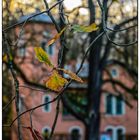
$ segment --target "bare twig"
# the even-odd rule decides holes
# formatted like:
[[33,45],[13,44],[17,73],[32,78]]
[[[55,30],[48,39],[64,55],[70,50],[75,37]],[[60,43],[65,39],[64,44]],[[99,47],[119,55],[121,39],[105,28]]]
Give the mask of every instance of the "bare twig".
[[128,47],[133,45],[137,43],[139,42],[137,40],[133,42],[126,44],[120,44],[115,42],[111,40],[108,34],[106,32],[106,36],[108,40],[112,43],[117,46]]
[[[97,0],[98,3],[102,12],[102,23],[103,23],[103,29],[107,38],[111,43],[113,43],[114,45],[116,45],[116,46],[124,46],[124,47],[127,47],[136,44],[138,41],[137,40],[128,44],[120,44],[113,41],[111,40],[107,32],[107,29],[109,29],[109,28],[107,28],[107,25],[106,25],[106,19],[105,19],[105,10],[103,6],[101,3],[100,0]],[[110,30],[111,30],[111,29]]]
[[119,32],[128,30],[138,26],[139,25],[134,25],[126,28],[121,29],[117,29],[117,30],[107,27],[106,26],[107,29],[113,32]]
[[12,97],[12,99],[8,102],[9,103],[5,105],[2,110],[4,111],[15,99],[16,96]]
[[[16,75],[15,71],[14,71],[12,62],[10,58],[10,52],[9,54],[8,44],[5,38],[5,36],[3,33],[3,37],[5,42],[4,42],[6,47],[6,51],[8,59],[9,68],[11,73],[14,80],[15,88],[15,98],[16,112],[18,116],[19,114],[19,99],[20,101],[19,96],[19,82]],[[17,128],[18,126],[18,132],[19,140],[22,140],[22,137],[20,123],[20,118],[17,119],[18,124]]]
[[59,113],[60,103],[61,96],[59,96],[59,100],[58,98],[56,108],[56,113],[53,125],[51,131],[49,138],[49,140],[51,140],[54,132],[57,121]]
[[49,89],[43,90],[45,89],[40,89],[36,88],[26,85],[19,85],[19,87],[23,88],[21,87],[26,88],[33,90],[41,92],[44,92],[42,93],[49,91]]
[[[49,12],[56,6],[60,3],[64,1],[65,0],[62,0],[56,3],[47,10],[34,14],[26,19],[27,20],[21,21],[23,22],[16,23],[4,29],[3,28],[3,32],[7,32],[5,31],[12,29],[17,26],[23,24],[25,25],[30,19],[37,16],[47,12],[48,13]],[[22,25],[22,27],[23,27],[23,26]]]

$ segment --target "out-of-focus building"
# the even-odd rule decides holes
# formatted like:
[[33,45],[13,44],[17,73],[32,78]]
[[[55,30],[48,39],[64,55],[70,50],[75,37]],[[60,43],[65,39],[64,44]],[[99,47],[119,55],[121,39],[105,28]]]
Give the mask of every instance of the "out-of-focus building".
[[[23,31],[24,33],[19,41],[18,46],[15,62],[17,64],[18,68],[22,70],[23,74],[24,75],[20,74],[19,78],[20,84],[20,113],[28,109],[49,101],[53,99],[57,94],[44,90],[40,91],[34,90],[34,86],[29,87],[31,83],[31,81],[35,83],[44,84],[44,80],[48,77],[49,71],[45,64],[40,63],[36,58],[34,52],[33,47],[41,46],[45,50],[46,50],[54,64],[57,66],[58,56],[58,52],[60,48],[59,40],[50,47],[46,47],[48,40],[57,33],[54,25],[51,20],[46,14],[42,14],[31,19],[25,26]],[[129,94],[125,93],[127,98],[133,106],[133,108],[128,107],[122,99],[114,96],[108,93],[108,91],[115,92],[111,84],[107,83],[102,87],[104,92],[101,98],[101,106],[100,110],[101,114],[101,129],[100,131],[103,139],[103,135],[107,136],[108,135],[112,137],[112,140],[137,140],[137,102]],[[68,113],[63,107],[61,102],[61,105],[59,115],[54,134],[53,140],[84,140],[85,134],[85,129],[84,124]],[[37,130],[44,135],[50,132],[54,121],[56,110],[56,102],[44,106],[33,111],[32,116],[33,127]],[[127,86],[129,87],[133,86],[133,81],[130,77],[126,71],[119,66],[115,65],[109,65],[108,69],[113,78],[118,79]],[[86,94],[87,84],[86,82],[83,84],[73,82],[68,89],[69,94],[74,92],[80,94]],[[79,75],[86,81],[87,81],[88,71],[88,63],[86,62],[83,67]],[[30,112],[22,116],[21,119],[22,125],[26,126],[30,126]],[[22,128],[24,140],[28,139],[29,140],[33,139],[28,129]],[[77,70],[80,64],[73,62],[69,62],[74,65],[67,65],[66,68],[75,71]],[[13,130],[12,135],[12,140],[17,140],[17,132]],[[15,29],[15,34],[18,35],[22,26],[17,26]],[[19,22],[26,20],[30,15],[28,16],[22,16]],[[104,71],[104,79],[108,78],[108,74]],[[76,134],[77,138],[73,138],[74,134]],[[15,116],[15,112],[13,118],[14,120]],[[116,93],[117,96],[120,93]]]

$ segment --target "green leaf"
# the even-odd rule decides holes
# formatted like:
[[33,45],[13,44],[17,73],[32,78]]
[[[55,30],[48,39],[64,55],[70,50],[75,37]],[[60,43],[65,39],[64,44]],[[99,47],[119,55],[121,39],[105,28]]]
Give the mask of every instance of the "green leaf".
[[41,47],[38,47],[34,48],[34,49],[37,57],[40,62],[43,62],[49,66],[53,67],[53,65],[50,60],[48,55]]
[[98,28],[96,24],[94,23],[90,24],[92,25],[86,26],[78,25],[74,25],[71,27],[74,31],[81,32],[90,32],[98,30]]

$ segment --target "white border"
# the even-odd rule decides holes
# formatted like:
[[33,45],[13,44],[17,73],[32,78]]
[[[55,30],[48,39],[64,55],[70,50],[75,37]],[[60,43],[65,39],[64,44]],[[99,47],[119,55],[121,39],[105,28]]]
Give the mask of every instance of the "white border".
[[81,127],[79,126],[71,126],[69,129],[69,133],[71,133],[73,129],[78,129],[81,136],[82,138],[83,131]]
[[42,130],[42,134],[46,128],[50,131],[48,132],[51,132],[51,128],[47,125],[43,127]]
[[112,103],[113,108],[112,106],[113,111],[112,109],[113,114],[108,114],[106,113],[106,109],[107,101],[106,100],[107,96],[112,94],[110,94],[108,93],[103,93],[104,95],[103,99],[104,101],[104,105],[105,109],[104,107],[105,116],[120,116],[125,115],[126,111],[125,112],[126,108],[125,110],[126,106],[124,101],[122,101],[122,114],[116,114],[116,97],[115,96],[111,95],[114,96],[113,97],[113,102],[112,100],[113,105]]
[[[120,72],[118,67],[117,66],[113,66],[110,70],[110,74],[111,74],[113,78],[115,78],[119,77]],[[116,76],[112,74],[112,71],[113,69],[116,70],[117,75]]]
[[[116,126],[108,125],[105,129],[106,132],[108,128],[109,129],[112,129],[113,133],[113,140],[117,140],[117,131],[118,129],[122,129],[124,135],[126,132],[126,130],[124,126],[120,125]],[[123,139],[125,140],[125,138]]]

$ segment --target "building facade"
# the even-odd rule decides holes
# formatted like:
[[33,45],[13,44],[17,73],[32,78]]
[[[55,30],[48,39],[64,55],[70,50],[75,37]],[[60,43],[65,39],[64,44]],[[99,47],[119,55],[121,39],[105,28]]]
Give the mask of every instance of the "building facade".
[[[57,66],[58,54],[60,47],[59,41],[47,48],[46,46],[49,39],[57,33],[54,26],[52,22],[47,15],[43,14],[43,15],[37,17],[30,20],[26,25],[24,29],[24,33],[18,43],[19,48],[17,49],[15,61],[16,64],[22,72],[19,77],[20,85],[20,111],[22,112],[28,109],[49,101],[50,101],[56,97],[56,94],[46,90],[39,90],[30,84],[36,82],[40,84],[44,84],[44,81],[48,75],[49,69],[45,65],[41,63],[36,59],[33,47],[41,46],[45,50],[47,51],[53,63]],[[101,134],[101,140],[107,140],[107,137],[112,138],[111,140],[133,140],[137,139],[137,102],[128,94],[124,92],[125,96],[130,102],[133,107],[132,109],[127,105],[123,99],[116,97],[120,93],[112,94],[110,92],[114,93],[114,89],[110,83],[106,83],[103,87],[104,91],[101,98],[101,106],[100,110],[101,114],[101,126],[100,130]],[[84,124],[69,114],[65,112],[61,102],[59,115],[55,130],[53,140],[85,140],[85,129]],[[41,133],[42,133],[45,140],[45,136],[48,135],[51,130],[55,118],[56,108],[56,102],[52,103],[44,106],[33,111],[32,116],[33,127]],[[129,87],[133,86],[133,81],[124,69],[119,66],[115,65],[111,65],[107,68],[114,79],[119,79]],[[81,93],[87,89],[87,83],[81,85],[77,83],[72,83],[70,89],[78,90],[76,91]],[[21,117],[21,121],[24,126],[30,126],[30,112],[25,114]],[[23,136],[25,140],[28,139],[32,140],[33,139],[31,135],[28,130],[23,127],[22,130],[24,135]],[[85,63],[80,75],[86,79],[88,71],[88,63]],[[12,135],[12,139],[15,140],[17,139],[17,134],[16,130],[13,130]],[[15,35],[18,35],[20,31],[21,26],[15,27]],[[108,79],[108,74],[105,72],[103,73],[104,79]],[[24,20],[28,18],[28,16],[24,16],[19,20]],[[71,65],[67,65],[67,68],[72,69]],[[78,67],[79,63],[77,64],[75,63],[76,70]],[[77,138],[75,139],[73,134],[77,134]],[[15,111],[13,108],[14,113],[13,120],[15,117]]]

